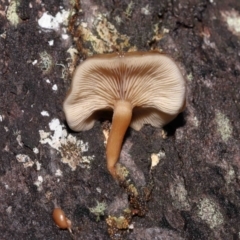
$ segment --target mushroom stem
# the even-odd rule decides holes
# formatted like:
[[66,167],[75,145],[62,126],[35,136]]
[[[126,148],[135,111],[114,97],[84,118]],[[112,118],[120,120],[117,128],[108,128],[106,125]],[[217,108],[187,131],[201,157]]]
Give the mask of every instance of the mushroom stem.
[[120,153],[123,140],[126,131],[131,121],[132,115],[132,106],[130,102],[122,100],[120,100],[115,103],[113,116],[112,121],[112,125],[108,140],[106,149],[107,163],[107,167],[112,176],[115,178],[117,177],[116,172],[116,170],[115,166],[118,160]]

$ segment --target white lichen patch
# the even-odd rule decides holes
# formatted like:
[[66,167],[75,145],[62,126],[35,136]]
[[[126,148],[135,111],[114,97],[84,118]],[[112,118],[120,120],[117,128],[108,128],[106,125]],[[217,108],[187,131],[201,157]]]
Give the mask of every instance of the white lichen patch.
[[40,161],[37,161],[35,162],[36,166],[36,170],[39,171],[40,171],[42,164],[38,162]]
[[38,62],[38,60],[34,60],[32,63],[33,66],[37,64]]
[[58,89],[58,87],[55,83],[52,87],[53,92],[54,91],[57,91]]
[[54,40],[49,40],[48,42],[49,46],[53,46],[54,44]]
[[197,213],[200,218],[209,225],[209,227],[213,229],[214,228],[220,226],[224,221],[223,216],[219,210],[219,208],[215,202],[212,199],[208,198],[203,198],[205,199],[201,199],[198,205],[198,209]]
[[57,169],[55,173],[55,176],[62,177],[63,175],[62,171],[59,169]]
[[53,148],[57,150],[61,155],[61,161],[64,163],[68,164],[72,170],[72,171],[76,170],[76,167],[79,166],[83,168],[90,168],[91,161],[94,159],[94,155],[90,156],[82,156],[82,153],[88,151],[88,143],[84,143],[83,141],[79,140],[77,140],[77,138],[70,134],[68,134],[66,130],[64,125],[61,125],[59,119],[53,119],[49,124],[49,126],[50,130],[54,132],[52,133],[42,131],[44,130],[39,130],[40,138],[40,143],[45,144],[49,143],[48,144]]
[[12,25],[16,27],[19,24],[20,20],[19,16],[17,14],[17,9],[19,5],[19,1],[17,0],[11,0],[9,6],[7,10],[7,14],[6,15],[7,18],[11,24]]
[[19,154],[15,156],[17,157],[16,158],[18,162],[23,163],[24,168],[31,167],[34,165],[34,161],[32,161],[30,157],[27,155],[23,154]]
[[0,115],[0,122],[3,122],[4,118],[5,120],[5,115],[1,114]]
[[42,176],[38,176],[37,180],[34,182],[34,185],[37,186],[37,190],[40,191],[42,190],[43,178]]
[[44,109],[41,113],[42,116],[47,116],[48,118],[49,114],[47,111],[45,111]]
[[[6,31],[0,34],[0,38],[6,39],[7,35]],[[1,11],[0,10],[0,12],[1,12]]]
[[172,197],[173,201],[172,202],[174,206],[180,210],[188,210],[190,209],[190,205],[187,198],[188,194],[184,184],[184,180],[180,177],[177,177],[177,178],[174,183],[170,185],[170,193]]
[[167,137],[167,133],[163,128],[161,131],[161,135],[163,139],[166,139]]
[[41,139],[45,139],[49,136],[52,134],[49,132],[44,132],[43,130],[39,130],[40,135]]
[[55,18],[59,24],[62,24],[64,26],[68,26],[69,19],[71,12],[72,11],[68,10],[62,9],[61,11],[57,13]]
[[33,167],[34,163],[35,162],[31,160],[25,163],[23,163],[24,168],[31,167]]
[[59,28],[59,24],[55,18],[53,16],[46,12],[44,12],[40,19],[38,21],[39,26],[44,29],[53,30],[58,30]]
[[18,143],[19,146],[22,147],[23,147],[23,144],[21,135],[19,135],[21,134],[17,135],[16,139]]
[[70,15],[70,11],[66,11],[64,9],[57,13],[55,17],[51,15],[47,12],[44,12],[40,19],[38,21],[39,26],[43,29],[48,30],[55,30],[55,31],[59,30],[61,25],[66,26],[68,25],[68,20]]
[[96,191],[101,194],[102,190],[99,186],[98,188],[97,186]]
[[[136,47],[131,47],[130,43],[129,42],[130,38],[126,35],[122,34],[119,33],[113,24],[109,22],[105,16],[101,14],[99,14],[93,21],[93,29],[89,28],[87,23],[86,22],[82,22],[79,27],[79,32],[81,33],[83,40],[90,43],[92,47],[93,51],[90,49],[91,48],[85,49],[87,51],[88,55],[92,55],[94,50],[94,52],[95,52],[99,54],[107,52],[111,52],[113,51],[113,47],[115,47],[120,50],[122,50],[125,48],[132,48],[128,51],[132,51],[136,50]],[[97,35],[92,34],[97,31]]]
[[232,130],[233,132],[232,126],[229,119],[222,113],[219,111],[217,111],[216,114],[217,130],[220,134],[223,141],[225,142],[229,140],[229,139],[232,135]]
[[158,164],[160,161],[162,159],[166,157],[165,152],[161,150],[161,151],[158,152],[160,153],[152,153],[151,156],[151,169],[158,165]]
[[158,165],[158,164],[160,160],[160,159],[156,153],[152,153],[151,156],[151,169]]
[[63,34],[61,34],[61,36],[63,40],[67,40],[69,37],[69,35],[65,33]]
[[230,11],[221,11],[221,14],[223,19],[227,24],[228,29],[235,35],[239,36],[240,38],[240,13],[237,11],[233,9]]
[[27,155],[23,154],[19,154],[15,156],[17,157],[16,158],[18,162],[23,163],[31,161],[30,157]]
[[199,125],[199,121],[197,117],[195,115],[192,120],[193,125],[196,127],[200,126]]
[[146,7],[141,8],[141,14],[146,15],[150,15],[151,14],[150,10],[149,5],[144,6]]
[[76,58],[76,57],[78,54],[78,50],[76,48],[72,47],[70,47],[67,51],[68,54],[69,52],[72,61],[74,62]]
[[101,216],[104,216],[104,213],[107,207],[107,204],[104,202],[100,202],[96,201],[97,203],[98,204],[94,207],[93,208],[89,208],[90,212],[94,214],[95,216],[96,214],[96,221],[99,221]]

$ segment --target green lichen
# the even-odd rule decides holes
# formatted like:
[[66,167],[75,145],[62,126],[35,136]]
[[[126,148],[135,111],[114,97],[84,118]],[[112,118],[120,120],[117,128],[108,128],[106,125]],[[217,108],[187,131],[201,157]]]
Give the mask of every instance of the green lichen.
[[17,14],[17,10],[19,6],[19,1],[15,0],[11,0],[11,1],[8,8],[6,16],[10,23],[15,27],[17,26],[20,21],[20,19],[18,15]]
[[222,140],[226,142],[231,137],[232,133],[232,128],[231,124],[229,120],[224,114],[219,111],[217,111],[216,114],[216,120],[218,127],[218,129],[217,129],[221,136]]
[[54,62],[52,56],[45,51],[44,51],[39,54],[40,56],[40,61],[39,66],[40,68],[43,72],[45,74],[49,73],[52,69],[54,65]]
[[197,213],[200,218],[208,224],[211,229],[212,229],[221,225],[224,221],[223,216],[219,210],[218,206],[217,206],[213,200],[208,198],[203,198],[205,199],[201,199],[198,205],[198,211]]

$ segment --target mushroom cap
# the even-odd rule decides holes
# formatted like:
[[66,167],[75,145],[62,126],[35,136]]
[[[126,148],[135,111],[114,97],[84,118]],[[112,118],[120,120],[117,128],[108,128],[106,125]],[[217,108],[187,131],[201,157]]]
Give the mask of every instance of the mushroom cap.
[[91,57],[86,60],[77,67],[72,81],[71,86],[63,105],[64,110],[69,127],[76,131],[87,130],[93,127],[96,118],[95,114],[100,110],[114,110],[114,104],[119,100],[129,101],[134,109],[130,126],[136,130],[140,130],[144,124],[150,124],[155,127],[160,127],[166,124],[176,117],[183,109],[185,105],[186,86],[185,81],[176,63],[170,57],[155,51],[149,52],[137,52],[104,54]]

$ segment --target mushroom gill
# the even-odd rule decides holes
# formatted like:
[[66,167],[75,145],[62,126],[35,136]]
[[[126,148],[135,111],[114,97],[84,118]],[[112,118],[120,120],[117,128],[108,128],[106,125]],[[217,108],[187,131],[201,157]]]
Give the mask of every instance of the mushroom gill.
[[177,116],[182,111],[185,104],[185,99],[186,89],[185,82],[177,65],[171,58],[158,52],[152,51],[150,52],[134,52],[122,54],[113,53],[93,56],[82,63],[76,70],[73,78],[71,87],[63,105],[69,127],[76,131],[87,130],[93,127],[95,121],[95,117],[94,113],[99,110],[113,110],[112,126],[107,144],[106,154],[107,156],[107,167],[112,176],[116,178],[115,166],[120,154],[123,138],[129,125],[136,130],[140,130],[144,124],[150,124],[155,127],[161,127],[169,122]]

